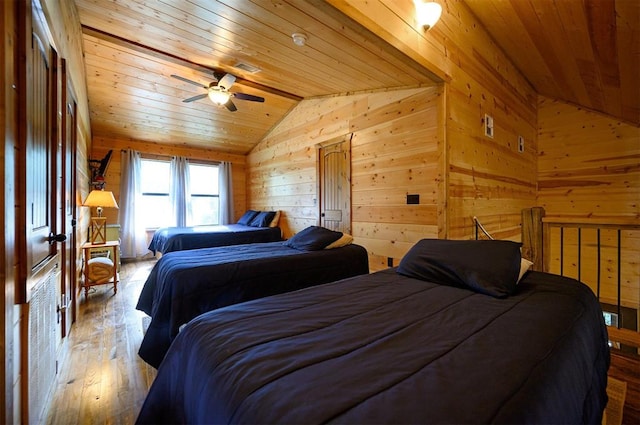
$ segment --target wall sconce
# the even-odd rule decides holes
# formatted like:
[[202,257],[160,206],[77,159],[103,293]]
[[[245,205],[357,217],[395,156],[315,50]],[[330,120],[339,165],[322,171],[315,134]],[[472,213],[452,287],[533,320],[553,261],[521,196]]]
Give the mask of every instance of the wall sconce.
[[91,244],[102,244],[106,243],[106,217],[102,217],[102,212],[103,208],[119,208],[111,191],[97,190],[92,190],[82,205],[90,207],[96,207],[98,215],[97,217],[91,217],[91,226],[90,230],[91,234]]
[[427,31],[433,27],[439,19],[441,15],[442,11],[441,5],[434,1],[430,0],[414,0],[414,4],[416,11],[416,24],[420,27],[425,31]]

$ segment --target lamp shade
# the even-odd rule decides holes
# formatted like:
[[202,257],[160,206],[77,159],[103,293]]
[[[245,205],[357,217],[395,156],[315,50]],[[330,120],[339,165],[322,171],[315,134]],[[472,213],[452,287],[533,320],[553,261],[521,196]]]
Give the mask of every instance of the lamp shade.
[[431,0],[414,0],[414,4],[416,9],[416,20],[418,25],[424,28],[424,30],[428,30],[434,26],[439,19],[442,13],[442,9],[441,5]]
[[118,208],[117,203],[111,191],[97,190],[92,190],[85,200],[83,206],[93,207],[112,208]]
[[98,215],[97,217],[92,217],[90,230],[91,236],[91,244],[102,244],[106,242],[106,218],[102,216],[102,208],[119,208],[111,191],[97,190],[92,190],[82,205],[89,207],[96,207]]

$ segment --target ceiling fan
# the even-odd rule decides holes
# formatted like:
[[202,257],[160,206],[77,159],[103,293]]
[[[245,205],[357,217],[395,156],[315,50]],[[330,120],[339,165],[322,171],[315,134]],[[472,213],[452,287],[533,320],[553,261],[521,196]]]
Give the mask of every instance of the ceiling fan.
[[243,93],[231,92],[229,90],[237,78],[233,75],[228,73],[222,74],[214,72],[215,81],[206,86],[199,83],[174,74],[170,76],[183,81],[204,88],[207,92],[183,100],[183,102],[188,103],[207,97],[216,105],[224,105],[230,111],[237,111],[236,105],[232,102],[232,98],[257,102],[264,102],[264,98]]

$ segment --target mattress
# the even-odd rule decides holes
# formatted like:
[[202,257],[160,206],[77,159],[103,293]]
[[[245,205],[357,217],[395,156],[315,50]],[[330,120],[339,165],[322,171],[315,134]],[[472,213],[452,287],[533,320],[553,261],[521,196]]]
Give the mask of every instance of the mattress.
[[148,248],[155,254],[159,252],[163,254],[174,251],[241,244],[281,241],[281,229],[277,227],[255,227],[239,224],[231,224],[227,225],[183,227],[170,227],[158,229],[154,234]]
[[545,273],[527,272],[508,297],[495,297],[466,288],[421,280],[390,269],[223,308],[197,317],[180,332],[163,361],[138,418],[138,423],[305,423],[461,423],[600,423],[607,400],[606,385],[609,354],[606,330],[599,304],[588,287],[574,280]]
[[353,244],[329,250],[303,251],[286,246],[284,241],[267,243],[239,245],[172,252],[159,259],[144,285],[136,307],[152,317],[139,351],[140,357],[156,368],[181,326],[200,314],[218,308],[237,303],[358,275],[368,273],[368,254],[363,247]]

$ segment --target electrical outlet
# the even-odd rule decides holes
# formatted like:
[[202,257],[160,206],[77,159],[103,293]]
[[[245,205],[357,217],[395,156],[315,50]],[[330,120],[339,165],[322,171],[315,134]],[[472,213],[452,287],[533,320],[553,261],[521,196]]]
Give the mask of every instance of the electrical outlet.
[[522,153],[525,151],[525,142],[523,137],[522,136],[518,136],[518,150],[521,154]]
[[487,114],[485,114],[484,121],[485,135],[488,137],[493,138],[494,136],[494,121],[492,117]]

